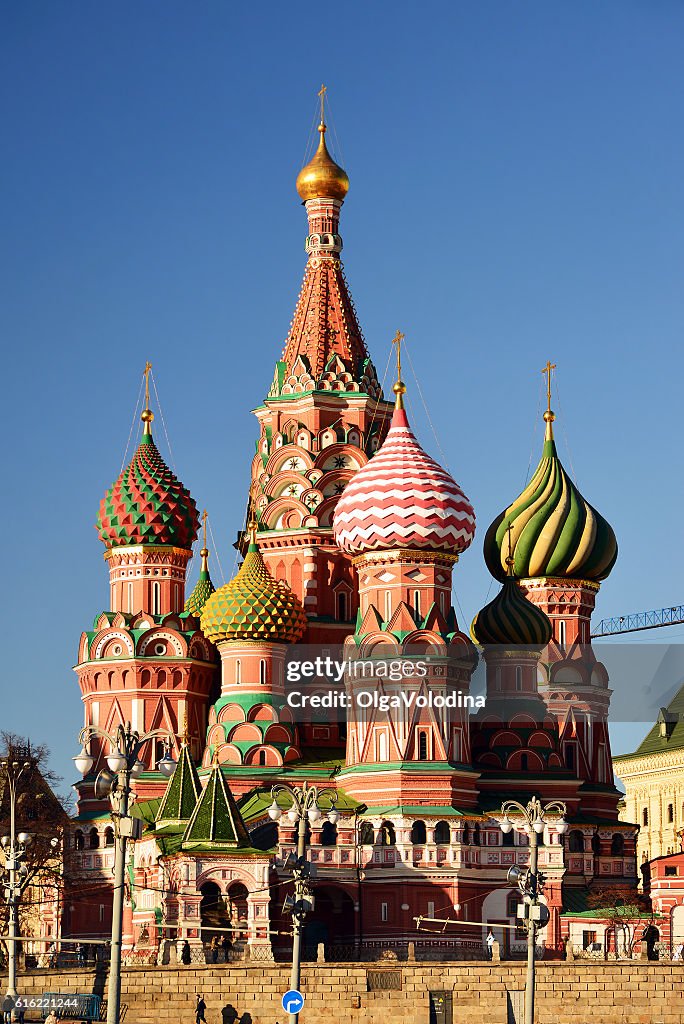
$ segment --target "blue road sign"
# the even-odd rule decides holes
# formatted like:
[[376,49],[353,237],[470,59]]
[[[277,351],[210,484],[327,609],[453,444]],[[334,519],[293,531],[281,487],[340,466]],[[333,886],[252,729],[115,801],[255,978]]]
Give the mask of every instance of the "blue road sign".
[[288,990],[282,997],[282,1006],[285,1012],[290,1013],[297,1014],[302,1010],[304,1003],[304,998],[303,994],[296,990]]

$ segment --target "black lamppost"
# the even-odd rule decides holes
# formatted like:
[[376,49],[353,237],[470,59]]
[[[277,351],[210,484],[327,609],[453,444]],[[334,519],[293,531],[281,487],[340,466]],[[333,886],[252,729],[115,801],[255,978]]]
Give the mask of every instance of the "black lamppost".
[[560,801],[552,801],[544,805],[535,797],[525,806],[514,800],[505,801],[502,805],[500,827],[503,833],[509,834],[515,825],[509,816],[509,811],[516,817],[520,816],[529,838],[530,856],[529,870],[522,870],[515,866],[509,869],[508,882],[517,883],[526,909],[525,919],[527,930],[527,963],[525,1009],[525,1024],[533,1024],[534,1018],[535,983],[535,945],[537,928],[543,926],[542,909],[539,898],[543,891],[545,878],[538,870],[538,837],[543,833],[547,823],[545,814],[559,815],[555,826],[561,836],[568,830],[568,824],[565,818],[567,811],[566,805]]
[[22,863],[28,847],[32,840],[32,836],[25,832],[16,833],[16,817],[17,783],[24,774],[30,772],[35,765],[29,760],[19,761],[6,758],[0,762],[0,768],[4,773],[9,793],[10,815],[10,836],[3,836],[1,841],[5,856],[5,869],[8,874],[8,883],[6,893],[8,905],[8,928],[9,966],[7,994],[16,1004],[17,994],[16,984],[18,911],[21,894],[27,882],[28,874],[26,866]]
[[[306,837],[307,825],[320,819],[323,811],[318,802],[322,796],[327,796],[330,804],[326,820],[335,825],[340,816],[335,808],[337,793],[333,788],[319,789],[305,781],[301,788],[295,788],[285,784],[278,784],[272,787],[273,802],[268,812],[271,819],[277,821],[285,814],[293,826],[297,825],[297,846],[296,857],[289,856],[284,866],[292,870],[294,881],[294,894],[286,899],[285,906],[291,913],[293,924],[293,950],[290,986],[292,990],[299,991],[301,976],[301,959],[302,939],[305,917],[313,910],[314,900],[309,882],[310,874],[310,865],[306,859]],[[278,798],[283,795],[290,799],[290,807],[285,810],[278,804]],[[289,1012],[289,1024],[297,1024],[299,1013]]]
[[[137,778],[146,766],[138,757],[142,747],[147,741],[160,737],[170,740],[172,735],[164,730],[155,730],[141,735],[127,723],[125,727],[120,724],[113,736],[94,726],[87,726],[80,732],[81,752],[74,759],[77,770],[84,776],[93,768],[94,760],[86,748],[93,737],[98,737],[109,743],[110,753],[106,758],[109,771],[102,771],[95,782],[95,794],[99,799],[108,796],[112,808],[111,815],[115,833],[113,906],[107,1011],[107,1024],[119,1024],[121,987],[121,965],[125,866],[127,839],[136,837],[135,822],[129,812],[136,795],[131,790],[131,780]],[[164,776],[170,778],[175,769],[175,761],[166,753],[156,766]]]

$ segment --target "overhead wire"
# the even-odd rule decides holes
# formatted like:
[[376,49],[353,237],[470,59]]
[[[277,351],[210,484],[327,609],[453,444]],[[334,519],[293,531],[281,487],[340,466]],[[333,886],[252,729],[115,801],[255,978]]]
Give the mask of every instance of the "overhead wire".
[[120,473],[122,473],[125,465],[131,440],[135,426],[136,421],[138,414],[138,409],[141,403],[144,386],[144,376],[143,376],[134,409],[129,433],[121,464]]

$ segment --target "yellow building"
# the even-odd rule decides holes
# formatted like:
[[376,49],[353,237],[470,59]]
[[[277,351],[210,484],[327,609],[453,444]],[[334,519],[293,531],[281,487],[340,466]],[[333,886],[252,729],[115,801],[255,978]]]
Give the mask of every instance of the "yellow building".
[[613,757],[615,773],[624,784],[626,793],[621,814],[623,820],[640,824],[637,848],[638,864],[681,850],[678,834],[684,827],[684,687],[682,687],[667,707],[660,710],[657,720],[634,753]]

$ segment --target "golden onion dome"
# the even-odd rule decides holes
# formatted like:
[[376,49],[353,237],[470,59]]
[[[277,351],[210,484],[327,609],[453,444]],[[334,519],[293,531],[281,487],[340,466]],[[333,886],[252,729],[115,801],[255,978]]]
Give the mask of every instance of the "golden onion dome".
[[322,121],[318,128],[320,139],[317,151],[311,161],[302,168],[297,177],[296,184],[297,191],[304,202],[311,199],[320,198],[332,198],[343,202],[349,189],[349,179],[346,172],[330,157],[325,140],[326,126]]

